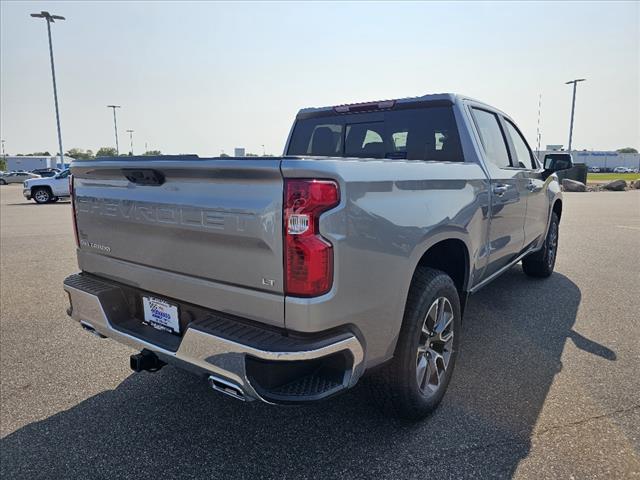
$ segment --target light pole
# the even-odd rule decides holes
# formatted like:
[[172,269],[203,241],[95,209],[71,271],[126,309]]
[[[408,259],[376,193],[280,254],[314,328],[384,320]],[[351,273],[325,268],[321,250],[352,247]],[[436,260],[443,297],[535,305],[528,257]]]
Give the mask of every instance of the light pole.
[[573,90],[572,107],[571,111],[570,130],[569,135],[568,152],[571,153],[572,143],[572,137],[574,118],[575,105],[576,93],[576,87],[578,82],[585,81],[587,79],[577,79],[570,81],[566,82],[565,84],[573,84]]
[[42,18],[46,19],[49,45],[51,69],[52,74],[54,98],[56,117],[60,160],[62,169],[64,169],[64,155],[62,143],[58,102],[57,91],[52,44],[51,30],[50,25],[56,21],[54,20],[65,20],[65,17],[57,15],[52,15],[48,12],[42,11],[39,13],[32,13],[30,17],[38,18]]
[[133,144],[132,135],[134,132],[134,130],[128,129],[129,130],[125,130],[129,133],[130,139],[130,150],[132,157],[133,155]]
[[116,109],[122,107],[118,105],[107,105],[107,108],[112,108],[113,111],[114,127],[115,134],[116,150],[118,156],[119,154],[118,136],[117,129]]

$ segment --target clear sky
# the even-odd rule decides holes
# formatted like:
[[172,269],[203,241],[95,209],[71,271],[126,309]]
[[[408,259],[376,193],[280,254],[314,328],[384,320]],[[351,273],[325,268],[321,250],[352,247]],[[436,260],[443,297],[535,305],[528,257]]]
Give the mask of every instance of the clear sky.
[[574,148],[613,149],[628,146],[640,148],[640,2],[419,3],[415,2],[222,3],[152,2],[0,2],[1,23],[1,135],[10,154],[43,150],[58,151],[45,22],[30,18],[29,13],[47,10],[68,19],[52,25],[64,149],[114,146],[112,115],[106,104],[122,104],[118,116],[121,151],[128,151],[127,129],[134,129],[134,150],[159,149],[164,153],[194,153],[212,157],[242,145],[250,152],[281,154],[294,114],[300,108],[446,92],[463,93],[492,104],[514,117],[535,149],[538,97],[542,93],[542,144],[567,144],[572,89],[563,82],[576,78],[588,78],[578,86],[574,140]]

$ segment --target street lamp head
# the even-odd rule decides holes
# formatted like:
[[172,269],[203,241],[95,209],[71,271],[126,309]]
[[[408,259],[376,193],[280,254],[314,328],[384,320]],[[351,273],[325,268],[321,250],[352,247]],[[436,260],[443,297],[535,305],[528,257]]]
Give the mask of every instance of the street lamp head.
[[119,105],[107,105],[107,108],[121,108],[121,106]]
[[42,11],[39,13],[34,13],[30,14],[31,17],[38,18],[44,18],[49,22],[55,22],[55,20],[65,20],[65,17],[57,15],[52,15],[48,12],[46,11]]
[[564,83],[566,84],[573,84],[587,80],[583,78],[584,79],[577,79],[570,81]]

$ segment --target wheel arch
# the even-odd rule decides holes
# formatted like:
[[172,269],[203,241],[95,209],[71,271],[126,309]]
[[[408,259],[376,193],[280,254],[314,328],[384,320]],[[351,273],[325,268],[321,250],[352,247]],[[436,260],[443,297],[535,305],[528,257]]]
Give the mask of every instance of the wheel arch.
[[412,280],[419,268],[427,267],[443,271],[451,277],[458,291],[461,295],[466,292],[469,280],[470,264],[469,249],[465,242],[459,238],[448,238],[439,241],[433,244],[424,252],[413,270]]
[[50,185],[34,185],[30,187],[30,190],[32,195],[34,194],[36,190],[40,189],[44,189],[48,190],[51,195],[53,196],[53,191]]
[[420,269],[430,268],[442,271],[451,277],[458,292],[460,300],[460,308],[463,315],[468,294],[468,286],[470,277],[471,261],[469,247],[464,238],[449,231],[449,235],[435,237],[421,254],[411,271],[411,278],[406,289],[404,297],[404,304],[402,320],[399,324],[394,339],[389,348],[387,358],[393,358],[397,347],[400,331],[405,320],[405,315],[409,300],[409,293],[417,273]]
[[553,204],[552,208],[552,212],[557,214],[559,222],[561,220],[562,212],[562,207],[563,207],[562,203],[562,199],[558,198]]

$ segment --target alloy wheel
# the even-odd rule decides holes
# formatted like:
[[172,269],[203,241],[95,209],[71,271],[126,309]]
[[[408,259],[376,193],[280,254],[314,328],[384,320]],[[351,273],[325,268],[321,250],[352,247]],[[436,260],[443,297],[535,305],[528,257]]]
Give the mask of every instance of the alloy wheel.
[[547,250],[548,266],[551,267],[554,265],[557,250],[558,240],[558,227],[557,223],[553,222],[550,227],[548,239],[547,244]]
[[431,305],[424,319],[418,344],[416,360],[416,378],[418,387],[423,395],[430,396],[435,393],[444,380],[444,376],[449,364],[453,348],[453,339],[454,313],[450,301],[445,297],[439,297]]
[[40,203],[45,203],[50,200],[50,195],[44,190],[38,190],[34,195],[36,200]]

